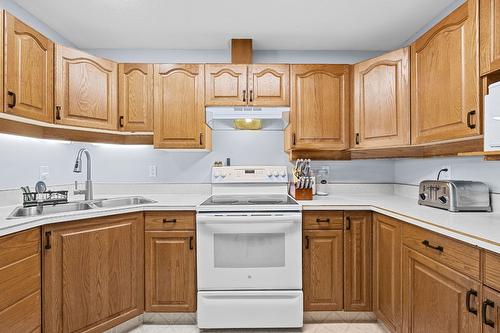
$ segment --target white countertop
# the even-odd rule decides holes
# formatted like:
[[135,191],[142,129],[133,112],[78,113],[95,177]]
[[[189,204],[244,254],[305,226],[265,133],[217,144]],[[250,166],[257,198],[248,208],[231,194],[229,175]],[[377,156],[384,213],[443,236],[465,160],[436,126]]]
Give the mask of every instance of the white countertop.
[[[390,216],[412,224],[465,242],[500,254],[500,213],[454,213],[443,210],[418,205],[416,199],[385,193],[371,193],[362,195],[353,193],[346,193],[316,198],[310,201],[299,201],[303,210],[369,210]],[[138,211],[189,210],[195,210],[196,206],[205,200],[209,196],[205,194],[136,194],[157,201],[154,203],[124,207],[102,208],[74,212],[27,218],[11,219],[5,219],[17,206],[6,206],[0,207],[0,236],[47,224],[77,220]],[[95,198],[102,198],[119,197],[125,195],[100,195]]]

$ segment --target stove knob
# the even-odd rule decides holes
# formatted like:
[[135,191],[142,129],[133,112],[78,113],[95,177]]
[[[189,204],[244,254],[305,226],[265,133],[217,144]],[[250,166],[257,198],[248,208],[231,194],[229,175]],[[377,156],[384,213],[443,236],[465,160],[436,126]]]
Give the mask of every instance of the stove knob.
[[281,176],[284,177],[286,176],[286,171],[284,170],[281,171]]
[[272,176],[272,171],[270,170],[267,171],[267,176],[270,177]]
[[421,200],[426,200],[427,198],[427,194],[425,193],[420,193],[419,196]]
[[226,176],[226,173],[224,172],[222,172],[220,176],[223,178],[227,177]]
[[448,201],[447,197],[445,196],[441,196],[437,199],[439,200],[441,204],[445,205]]
[[277,177],[279,176],[279,172],[276,170],[274,170],[273,174],[276,178]]

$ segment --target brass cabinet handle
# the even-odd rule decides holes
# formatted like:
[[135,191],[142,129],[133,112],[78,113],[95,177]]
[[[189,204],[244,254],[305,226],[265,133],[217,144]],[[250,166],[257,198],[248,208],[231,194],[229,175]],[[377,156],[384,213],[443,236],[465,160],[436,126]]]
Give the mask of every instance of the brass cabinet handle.
[[439,245],[437,246],[431,245],[429,241],[428,240],[424,240],[423,242],[422,240],[422,243],[425,247],[433,249],[437,251],[442,252],[444,251],[444,247]]
[[305,249],[309,249],[309,236],[305,236],[305,242],[306,240]]
[[477,111],[473,110],[467,113],[467,126],[471,129],[472,129],[476,128],[476,124],[472,123],[472,117],[477,113],[475,112]]
[[192,236],[190,236],[189,241],[189,249],[192,250],[194,249],[193,245],[193,241],[194,237]]
[[470,302],[471,304],[471,296],[473,296],[477,297],[478,294],[476,290],[472,289],[471,289],[467,291],[466,296],[466,308],[468,311],[469,312],[475,315],[477,315],[478,312],[476,308],[471,308]]
[[55,116],[56,120],[61,120],[61,116],[60,112],[61,110],[61,106],[56,106],[56,111]]
[[124,123],[123,122],[124,118],[125,117],[121,116],[119,118],[119,125],[120,127],[124,127]]
[[486,299],[482,304],[482,316],[483,324],[484,324],[493,328],[495,327],[495,323],[494,321],[487,318],[487,307],[490,307],[495,308],[495,302],[492,301],[488,299]]
[[243,90],[243,102],[246,102],[246,90]]
[[356,133],[355,141],[356,145],[359,145],[360,143],[360,133]]
[[7,94],[12,97],[12,103],[8,103],[8,107],[10,108],[14,108],[15,107],[17,102],[16,99],[16,94],[14,92],[10,91],[8,91]]
[[163,223],[175,223],[178,221],[174,218],[175,219],[168,219],[164,218],[163,221]]
[[47,250],[51,249],[51,231],[47,231],[46,233],[45,231],[46,243],[44,248]]

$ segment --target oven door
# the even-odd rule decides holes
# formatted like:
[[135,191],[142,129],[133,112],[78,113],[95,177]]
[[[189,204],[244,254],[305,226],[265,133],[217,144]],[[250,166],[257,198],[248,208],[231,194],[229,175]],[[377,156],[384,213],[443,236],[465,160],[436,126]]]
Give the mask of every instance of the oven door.
[[199,290],[298,290],[302,289],[301,220],[301,213],[241,213],[213,214],[199,213],[197,217],[197,278]]

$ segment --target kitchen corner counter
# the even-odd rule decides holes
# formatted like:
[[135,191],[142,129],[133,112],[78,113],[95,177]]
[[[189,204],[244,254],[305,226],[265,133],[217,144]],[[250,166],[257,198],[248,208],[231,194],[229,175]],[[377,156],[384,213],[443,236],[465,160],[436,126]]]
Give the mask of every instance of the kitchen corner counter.
[[332,195],[324,197],[317,197],[310,201],[299,201],[303,210],[369,210],[386,215],[440,234],[469,243],[493,252],[500,253],[500,214],[496,213],[476,212],[462,212],[456,213],[430,207],[418,205],[417,199],[391,194],[385,194],[372,193],[364,195],[352,194]]
[[[143,211],[189,210],[195,210],[197,205],[204,201],[209,196],[205,194],[137,194],[157,202],[152,203],[121,207],[103,208],[97,208],[81,211],[68,212],[50,215],[33,217],[12,219],[7,219],[8,215],[19,205],[9,206],[0,206],[0,236],[2,236],[16,232],[25,230],[47,224],[65,222],[105,216]],[[120,197],[124,197],[128,195],[98,195],[95,199]]]

